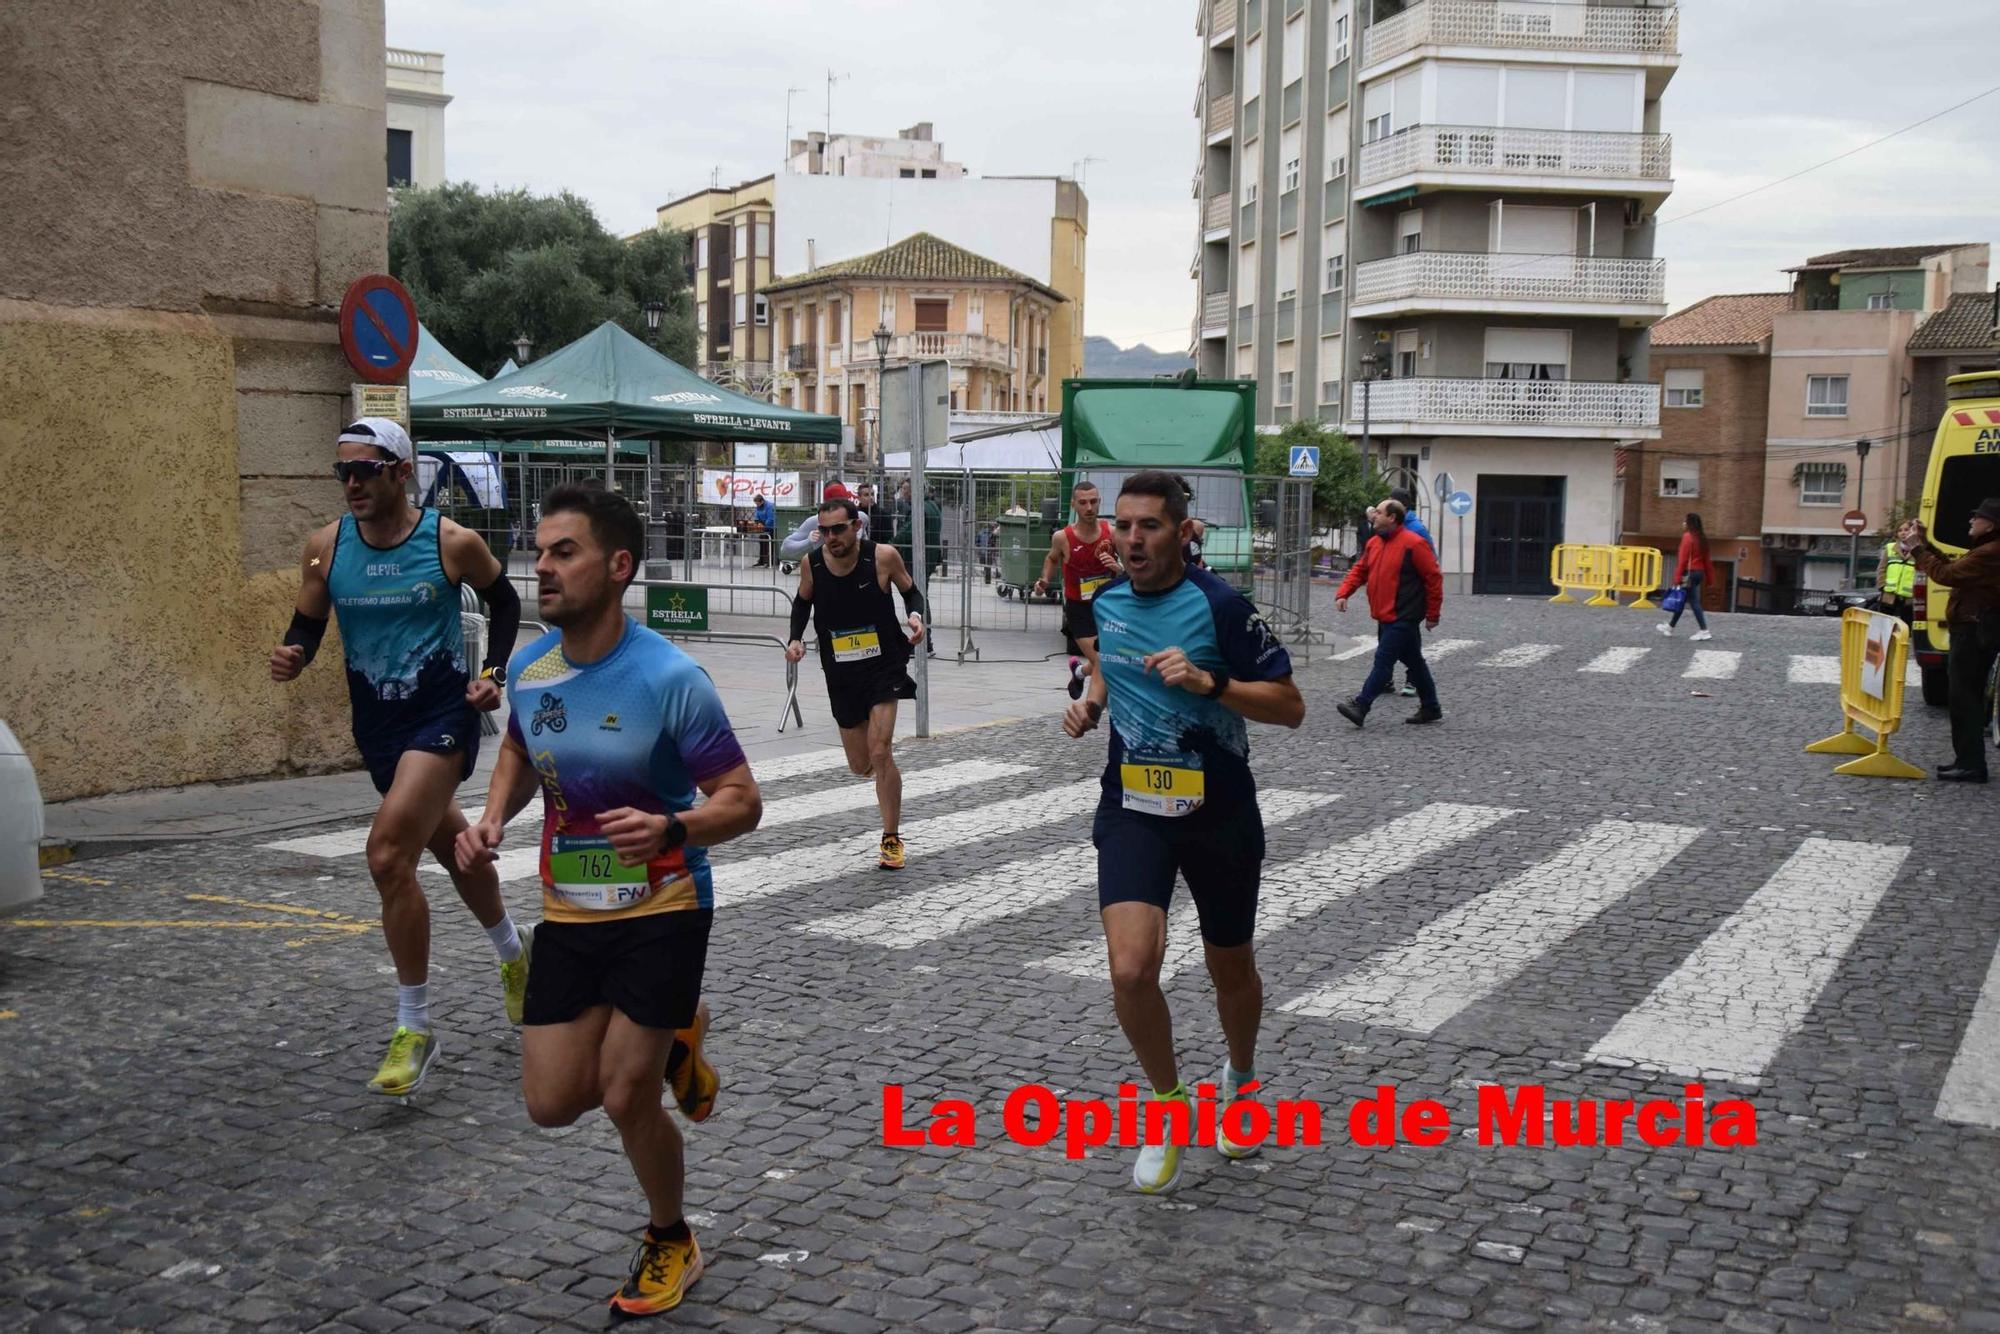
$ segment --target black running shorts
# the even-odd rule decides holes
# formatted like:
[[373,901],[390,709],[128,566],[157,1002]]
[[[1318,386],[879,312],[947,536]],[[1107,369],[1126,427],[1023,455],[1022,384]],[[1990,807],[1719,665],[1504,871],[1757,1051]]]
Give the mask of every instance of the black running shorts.
[[594,1006],[609,1004],[643,1027],[671,1030],[692,1025],[700,995],[713,910],[691,908],[599,923],[544,922],[535,929],[524,1007],[524,1025],[548,1025],[570,1022]]
[[831,711],[837,728],[844,730],[865,726],[874,707],[883,702],[916,698],[916,687],[908,672],[908,658],[882,659],[864,672],[844,672],[837,676],[829,674],[827,682]]
[[1063,605],[1063,629],[1073,645],[1085,639],[1096,639],[1098,632],[1093,605],[1089,600],[1079,599],[1071,601],[1066,600]]
[[1205,817],[1168,818],[1127,810],[1108,794],[1097,808],[1092,839],[1098,853],[1099,907],[1136,900],[1168,910],[1177,872],[1186,881],[1198,912],[1202,939],[1221,948],[1248,944],[1253,936],[1265,842],[1261,813],[1254,800]]

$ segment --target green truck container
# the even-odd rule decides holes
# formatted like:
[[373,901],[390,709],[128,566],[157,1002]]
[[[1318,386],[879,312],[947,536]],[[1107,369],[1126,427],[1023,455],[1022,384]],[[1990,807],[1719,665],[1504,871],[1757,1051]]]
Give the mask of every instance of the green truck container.
[[1203,559],[1210,569],[1247,591],[1252,582],[1252,521],[1248,477],[1254,470],[1256,386],[1253,380],[1197,380],[1191,372],[1177,379],[1065,379],[1061,420],[1063,487],[1066,493],[1080,473],[1091,477],[1105,494],[1106,518],[1124,476],[1147,468],[1180,474],[1197,492],[1192,512],[1206,524]]

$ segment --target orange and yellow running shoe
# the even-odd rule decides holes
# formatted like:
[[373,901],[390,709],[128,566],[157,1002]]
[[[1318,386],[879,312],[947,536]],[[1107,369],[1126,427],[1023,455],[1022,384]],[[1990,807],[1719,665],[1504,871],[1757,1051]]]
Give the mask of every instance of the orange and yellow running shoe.
[[897,870],[903,869],[905,864],[905,851],[903,842],[897,834],[885,833],[880,840],[880,849],[879,864],[882,869]]
[[634,1257],[629,1277],[608,1303],[614,1316],[641,1317],[660,1314],[677,1307],[703,1272],[703,1260],[698,1244],[691,1234],[686,1241],[656,1241],[649,1235],[644,1237]]
[[668,1084],[682,1113],[691,1122],[703,1122],[711,1113],[719,1088],[719,1075],[702,1052],[702,1040],[710,1020],[709,1010],[705,1000],[698,1003],[694,1026],[676,1031],[666,1073]]

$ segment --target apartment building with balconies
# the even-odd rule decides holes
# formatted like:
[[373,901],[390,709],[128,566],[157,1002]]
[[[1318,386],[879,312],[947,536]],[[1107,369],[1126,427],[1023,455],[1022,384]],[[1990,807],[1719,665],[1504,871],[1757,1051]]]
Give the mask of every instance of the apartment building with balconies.
[[774,356],[767,289],[772,279],[776,226],[775,176],[770,175],[732,187],[712,187],[664,204],[658,209],[658,225],[689,234],[689,275],[693,290],[697,341],[697,373],[761,397],[769,393],[773,382]]
[[952,410],[1042,412],[1060,404],[1061,367],[1051,368],[1050,348],[1065,298],[1051,285],[921,231],[881,250],[773,281],[766,289],[780,354],[774,394],[780,404],[840,416],[864,451],[879,458],[876,430],[883,356],[873,339],[877,328],[888,332],[887,365],[942,358],[949,362]]
[[1306,417],[1341,424],[1426,496],[1441,473],[1475,498],[1463,571],[1452,542],[1442,558],[1478,592],[1531,592],[1546,587],[1549,551],[1559,542],[1610,542],[1618,523],[1614,458],[1619,445],[1659,437],[1660,387],[1646,382],[1646,328],[1666,314],[1664,264],[1653,252],[1654,214],[1672,191],[1670,139],[1661,130],[1661,97],[1678,64],[1678,11],[1672,3],[1553,3],[1535,0],[1208,0],[1198,6],[1203,68],[1197,95],[1199,230],[1193,269],[1200,287],[1193,351],[1201,373],[1257,378],[1260,422],[1275,427]]

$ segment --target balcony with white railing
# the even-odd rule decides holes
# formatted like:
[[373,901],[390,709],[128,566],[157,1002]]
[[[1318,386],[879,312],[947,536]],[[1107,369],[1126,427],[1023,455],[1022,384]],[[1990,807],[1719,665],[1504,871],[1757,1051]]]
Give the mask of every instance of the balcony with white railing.
[[389,47],[385,49],[385,65],[389,87],[397,91],[441,96],[444,91],[444,56],[440,53]]
[[[1009,369],[1015,364],[1011,349],[1004,340],[980,334],[936,332],[899,333],[890,340],[888,356],[891,363],[916,359],[946,359],[959,366],[972,365]],[[880,366],[874,343],[870,340],[853,342],[848,354],[850,368],[859,370]]]
[[1665,197],[1672,189],[1671,136],[1665,135],[1442,125],[1416,126],[1362,147],[1358,164],[1358,181],[1362,195],[1426,186],[1456,189],[1516,186],[1546,191]]
[[1233,93],[1210,97],[1205,124],[1205,131],[1208,137],[1213,138],[1231,131],[1234,126],[1234,100]]
[[1545,0],[1423,0],[1365,29],[1362,59],[1363,72],[1423,47],[1454,47],[1506,54],[1546,52],[1569,58],[1608,55],[1637,57],[1646,64],[1678,57],[1678,10],[1675,6],[1645,7],[1549,2]]
[[1204,230],[1208,232],[1228,230],[1232,222],[1233,196],[1228,194],[1214,195],[1206,200],[1204,208]]
[[[1367,414],[1372,432],[1465,435],[1539,435],[1587,439],[1658,438],[1660,415],[1660,388],[1657,384],[1574,381],[1417,377],[1375,381],[1366,386]],[[1356,425],[1364,419],[1363,386],[1355,383],[1349,391],[1348,422]]]
[[1565,314],[1660,318],[1665,315],[1664,260],[1502,253],[1419,251],[1359,265],[1349,294],[1352,315],[1358,318],[1426,312]]

